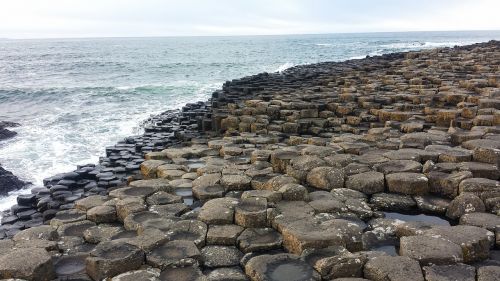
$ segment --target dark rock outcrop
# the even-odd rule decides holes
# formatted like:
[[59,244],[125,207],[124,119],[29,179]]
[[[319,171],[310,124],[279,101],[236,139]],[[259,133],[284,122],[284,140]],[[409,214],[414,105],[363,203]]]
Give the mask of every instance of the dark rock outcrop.
[[8,192],[20,189],[27,185],[28,183],[19,179],[12,172],[5,170],[1,165],[0,167],[0,196],[4,196],[8,194]]
[[0,141],[6,139],[14,137],[16,134],[17,136],[17,132],[6,129],[8,127],[17,127],[21,125],[19,124],[14,122],[6,121],[0,121]]

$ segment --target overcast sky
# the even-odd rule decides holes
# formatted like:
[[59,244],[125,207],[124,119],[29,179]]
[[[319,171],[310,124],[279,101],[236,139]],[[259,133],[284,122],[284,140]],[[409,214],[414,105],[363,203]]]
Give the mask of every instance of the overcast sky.
[[0,38],[90,37],[131,36],[250,35],[358,32],[452,30],[500,30],[500,0],[342,0],[148,0],[0,0]]

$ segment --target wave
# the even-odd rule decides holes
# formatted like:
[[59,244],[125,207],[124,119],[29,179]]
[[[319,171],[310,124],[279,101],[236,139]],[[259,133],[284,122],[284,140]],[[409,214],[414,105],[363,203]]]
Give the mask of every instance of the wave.
[[433,42],[427,41],[423,42],[417,41],[413,41],[415,42],[399,42],[397,43],[383,44],[379,46],[383,48],[394,49],[404,49],[425,48],[448,47],[465,45],[475,43],[474,41],[455,41],[437,42]]
[[294,67],[295,65],[295,64],[288,62],[286,63],[285,63],[279,66],[274,72],[282,72],[289,68]]
[[317,43],[313,45],[326,47],[333,46],[333,44],[327,43]]
[[222,82],[211,82],[205,83],[186,80],[179,80],[161,85],[155,84],[132,85],[111,87],[37,88],[0,89],[0,117],[4,116],[23,124],[16,129],[18,137],[0,143],[0,163],[20,177],[37,185],[41,184],[43,178],[73,169],[78,164],[95,163],[104,153],[104,148],[119,141],[124,137],[141,132],[140,123],[151,115],[157,114],[167,110],[179,108],[187,103],[207,100],[214,91],[222,86]]

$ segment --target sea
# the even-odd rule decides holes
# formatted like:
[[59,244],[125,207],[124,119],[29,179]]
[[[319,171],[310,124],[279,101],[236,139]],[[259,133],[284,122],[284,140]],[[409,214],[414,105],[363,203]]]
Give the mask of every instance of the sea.
[[13,129],[18,133],[16,137],[0,142],[0,164],[24,180],[34,184],[0,199],[0,210],[8,209],[14,203],[17,194],[28,193],[33,186],[41,186],[43,179],[55,174],[74,170],[78,164],[97,163],[99,156],[104,156],[104,148],[128,136],[142,133],[141,122],[150,116],[171,109],[181,108],[185,103],[205,100],[226,81],[263,72],[280,72],[297,65],[329,61],[340,61],[397,52],[461,45],[500,39],[500,31],[468,31],[464,32],[424,32],[257,36],[203,37],[107,38],[63,39],[0,39],[0,120],[17,122],[22,125]]

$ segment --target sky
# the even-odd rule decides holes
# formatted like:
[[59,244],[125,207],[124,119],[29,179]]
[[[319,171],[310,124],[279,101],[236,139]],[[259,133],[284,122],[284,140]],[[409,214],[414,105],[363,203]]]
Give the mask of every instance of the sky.
[[406,31],[492,30],[500,30],[500,0],[380,0],[376,1],[360,0],[179,0],[0,0],[0,38],[55,38],[78,37],[197,36],[299,34],[371,32]]

